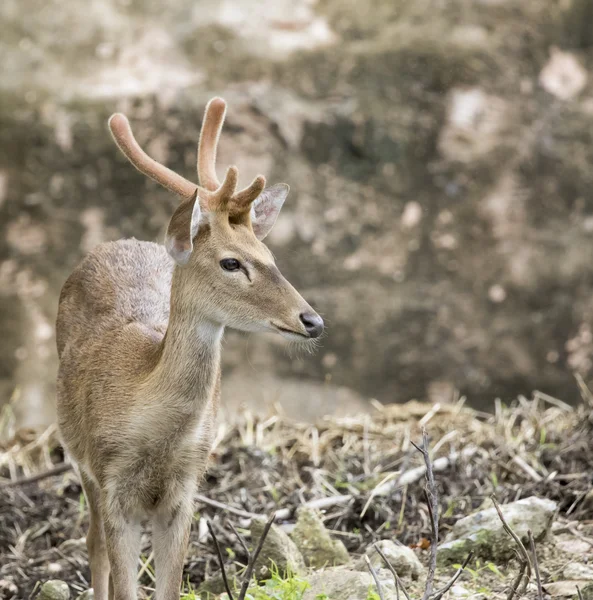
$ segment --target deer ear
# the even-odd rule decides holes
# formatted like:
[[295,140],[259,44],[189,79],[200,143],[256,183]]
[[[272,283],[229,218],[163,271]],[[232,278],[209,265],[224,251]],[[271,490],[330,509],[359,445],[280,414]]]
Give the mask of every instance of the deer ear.
[[261,240],[265,238],[275,223],[279,213],[288,194],[290,189],[286,183],[281,183],[265,188],[253,203],[251,209],[251,221],[253,230],[257,238]]
[[201,211],[199,203],[198,193],[197,189],[192,197],[183,200],[174,213],[169,223],[165,239],[165,246],[168,252],[178,265],[184,265],[188,262],[193,248],[193,240],[197,234],[200,218]]

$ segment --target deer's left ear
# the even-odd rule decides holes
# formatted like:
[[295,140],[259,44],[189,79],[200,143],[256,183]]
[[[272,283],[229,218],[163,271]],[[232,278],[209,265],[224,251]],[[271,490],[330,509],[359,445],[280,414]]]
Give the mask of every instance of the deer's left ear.
[[172,258],[180,265],[185,265],[189,260],[193,247],[193,240],[197,234],[198,230],[201,212],[197,189],[193,196],[182,201],[174,213],[169,223],[165,239],[165,247]]
[[257,238],[261,240],[265,238],[275,223],[279,213],[288,194],[290,189],[286,183],[281,183],[265,188],[253,203],[251,209],[251,221],[253,230]]

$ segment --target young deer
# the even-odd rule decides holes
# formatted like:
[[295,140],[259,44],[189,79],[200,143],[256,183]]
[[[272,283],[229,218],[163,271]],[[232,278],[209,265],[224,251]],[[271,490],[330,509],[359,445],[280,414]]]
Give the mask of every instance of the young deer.
[[57,322],[57,341],[60,364],[58,378],[58,422],[65,447],[77,465],[91,515],[87,541],[95,600],[135,600],[141,521],[147,517],[152,521],[157,600],[178,600],[193,508],[193,496],[206,467],[220,392],[220,359],[222,334],[226,326],[245,331],[274,331],[291,340],[307,342],[323,332],[323,321],[279,272],[268,248],[261,242],[274,224],[289,189],[285,183],[266,188],[264,176],[258,176],[249,187],[236,192],[238,169],[230,166],[221,185],[215,173],[216,149],[227,106],[221,98],[213,98],[206,108],[198,151],[199,187],[145,155],[134,138],[125,115],[113,114],[108,124],[119,148],[136,168],[182,198],[168,225],[164,246],[132,239],[103,244],[89,254],[66,281],[61,294]]

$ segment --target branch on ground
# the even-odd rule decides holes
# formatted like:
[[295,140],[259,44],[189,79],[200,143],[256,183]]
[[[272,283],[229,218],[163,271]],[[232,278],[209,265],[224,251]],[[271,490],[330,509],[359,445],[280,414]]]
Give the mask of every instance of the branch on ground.
[[[233,527],[233,531],[238,538],[242,546],[247,553],[248,561],[238,598],[238,600],[245,600],[255,567],[258,558],[261,552],[270,529],[276,518],[276,513],[273,513],[269,518],[259,539],[258,544],[254,552],[250,553],[246,544],[236,529]],[[208,522],[208,528],[213,539],[226,592],[230,600],[234,600],[234,597],[230,589],[223,558],[216,535],[210,522]]]

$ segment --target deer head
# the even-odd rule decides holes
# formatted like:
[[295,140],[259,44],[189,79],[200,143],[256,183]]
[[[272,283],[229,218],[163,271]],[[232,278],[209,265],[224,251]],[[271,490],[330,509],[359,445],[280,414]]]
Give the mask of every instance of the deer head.
[[238,169],[234,166],[229,167],[222,183],[218,180],[215,168],[217,146],[226,111],[226,103],[220,98],[214,98],[207,104],[199,142],[197,168],[200,185],[196,185],[149,157],[140,147],[134,138],[127,117],[115,113],[108,122],[111,133],[122,152],[138,170],[183,198],[168,224],[165,242],[166,249],[177,265],[174,277],[180,282],[179,304],[189,313],[194,312],[216,323],[246,331],[273,330],[292,340],[301,341],[318,337],[323,331],[323,321],[277,269],[272,254],[261,241],[270,231],[288,194],[289,185],[279,184],[265,188],[265,177],[259,174],[246,189],[237,191]]

